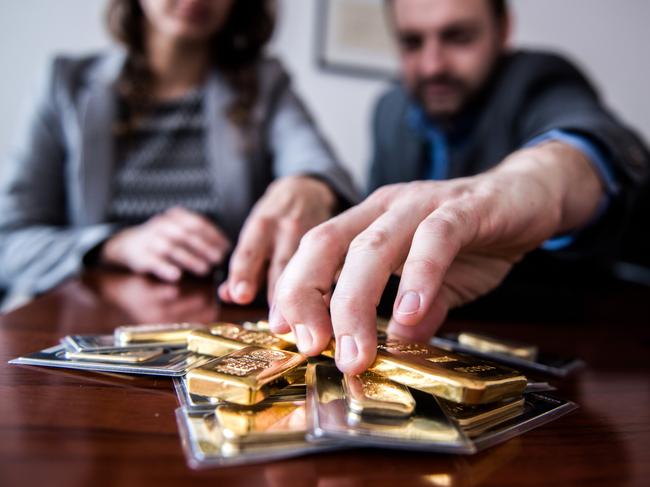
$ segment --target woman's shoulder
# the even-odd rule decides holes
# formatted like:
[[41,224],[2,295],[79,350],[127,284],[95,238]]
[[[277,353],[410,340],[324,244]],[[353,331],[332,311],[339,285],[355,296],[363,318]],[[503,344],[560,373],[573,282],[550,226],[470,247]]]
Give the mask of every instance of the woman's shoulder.
[[90,83],[101,81],[110,83],[118,77],[124,63],[125,55],[122,51],[116,50],[103,51],[79,55],[59,54],[51,58],[47,71],[47,75],[53,85],[60,89],[74,91]]

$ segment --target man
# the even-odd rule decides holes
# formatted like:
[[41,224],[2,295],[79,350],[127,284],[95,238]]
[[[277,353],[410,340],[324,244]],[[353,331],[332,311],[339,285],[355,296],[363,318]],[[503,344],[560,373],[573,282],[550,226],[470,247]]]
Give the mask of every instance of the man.
[[469,302],[497,287],[514,265],[533,249],[571,247],[593,251],[613,231],[633,189],[647,178],[649,155],[641,143],[603,108],[591,86],[573,66],[561,58],[547,54],[507,52],[509,20],[503,0],[391,0],[387,5],[401,49],[402,85],[381,98],[374,117],[375,155],[371,170],[370,189],[379,188],[361,204],[308,232],[279,281],[270,318],[272,329],[277,332],[294,331],[301,351],[312,356],[326,347],[333,331],[336,339],[336,365],[345,373],[360,373],[372,363],[376,353],[376,307],[391,273],[402,273],[388,332],[413,340],[428,339],[442,323],[449,310]]

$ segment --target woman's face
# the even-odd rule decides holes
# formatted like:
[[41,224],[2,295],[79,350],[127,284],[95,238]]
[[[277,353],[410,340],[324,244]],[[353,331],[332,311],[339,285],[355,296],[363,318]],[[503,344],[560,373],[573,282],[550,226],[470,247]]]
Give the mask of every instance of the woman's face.
[[205,41],[218,32],[226,22],[234,0],[139,0],[149,25],[159,34],[181,41]]

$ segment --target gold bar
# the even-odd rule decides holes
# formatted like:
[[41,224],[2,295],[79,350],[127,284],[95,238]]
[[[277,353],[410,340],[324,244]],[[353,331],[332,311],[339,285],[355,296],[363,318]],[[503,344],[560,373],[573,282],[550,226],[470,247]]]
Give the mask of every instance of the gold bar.
[[245,321],[242,325],[246,330],[271,332],[270,327],[268,321],[260,320],[256,322]]
[[214,398],[243,405],[251,405],[260,402],[271,394],[288,385],[292,379],[292,372],[307,360],[305,356],[285,350],[276,350],[255,346],[250,346],[239,350],[235,351],[218,359],[203,367],[190,370],[187,374],[187,386],[190,393]]
[[484,353],[492,353],[510,356],[532,361],[536,360],[538,353],[538,347],[531,345],[496,338],[484,335],[468,332],[463,332],[458,334],[458,342],[465,346]]
[[307,367],[308,403],[309,411],[318,428],[331,434],[353,436],[359,438],[365,437],[373,443],[389,447],[407,443],[412,446],[435,442],[460,444],[466,442],[459,427],[443,413],[433,396],[416,392],[418,406],[412,415],[406,418],[390,418],[375,416],[358,415],[347,410],[343,382],[343,377],[334,364],[328,361],[316,362],[311,360]]
[[120,352],[111,351],[109,352],[79,352],[65,351],[65,359],[76,360],[82,360],[128,364],[134,364],[143,363],[153,359],[159,357],[164,353],[164,349],[152,349],[148,350],[143,350]]
[[367,371],[361,374],[353,376],[345,375],[343,381],[343,386],[348,410],[358,415],[371,415],[396,418],[402,418],[410,416],[415,408],[415,401],[407,387],[372,372]]
[[169,344],[183,344],[186,340],[188,334],[193,330],[207,327],[206,325],[197,323],[163,323],[159,324],[124,325],[116,328],[114,332],[114,340],[116,344],[120,344],[157,342]]
[[368,369],[394,381],[456,403],[479,404],[491,402],[511,397],[521,396],[527,384],[526,377],[519,372],[508,367],[469,356],[452,353],[427,344],[406,343],[391,339],[379,341],[376,361]]
[[266,332],[246,330],[243,326],[227,323],[221,323],[211,327],[208,331],[204,330],[193,330],[187,336],[187,346],[190,351],[201,354],[219,357],[234,351],[253,345],[279,350],[293,349],[295,348],[293,344],[271,334]]
[[217,427],[221,429],[220,433],[225,440],[239,445],[258,444],[267,444],[273,442],[282,442],[298,440],[303,440],[306,433],[305,399],[296,401],[283,401],[257,404],[253,406],[221,405],[216,408],[215,413],[217,421]]

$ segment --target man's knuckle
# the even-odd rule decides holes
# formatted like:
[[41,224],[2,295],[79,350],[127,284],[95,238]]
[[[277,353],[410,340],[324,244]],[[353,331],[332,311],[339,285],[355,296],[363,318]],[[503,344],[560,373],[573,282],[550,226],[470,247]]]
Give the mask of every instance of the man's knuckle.
[[416,236],[424,235],[429,238],[438,239],[445,241],[453,239],[457,233],[456,226],[457,224],[450,215],[441,212],[433,216],[429,216],[422,221],[418,226],[416,233]]
[[335,291],[332,296],[331,302],[330,304],[333,311],[344,316],[359,316],[364,312],[365,300],[353,295],[349,293],[343,293]]
[[406,186],[402,183],[383,186],[375,190],[367,197],[367,203],[377,205],[385,210],[390,206],[396,194],[401,194]]
[[404,264],[403,275],[408,274],[417,274],[427,276],[439,276],[444,270],[444,266],[432,256],[418,256],[420,257],[408,259]]
[[384,251],[391,245],[392,239],[392,235],[387,229],[379,228],[367,230],[356,236],[350,244],[350,253],[364,253],[369,252],[374,253]]
[[290,285],[280,283],[278,286],[276,286],[274,299],[277,306],[281,309],[299,309],[304,303],[297,289]]

